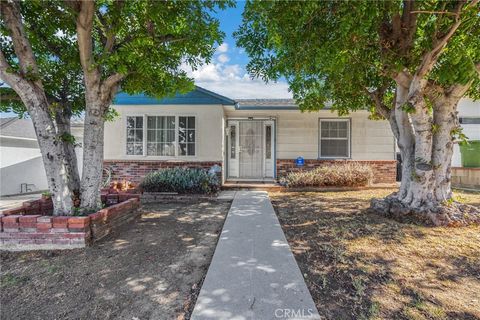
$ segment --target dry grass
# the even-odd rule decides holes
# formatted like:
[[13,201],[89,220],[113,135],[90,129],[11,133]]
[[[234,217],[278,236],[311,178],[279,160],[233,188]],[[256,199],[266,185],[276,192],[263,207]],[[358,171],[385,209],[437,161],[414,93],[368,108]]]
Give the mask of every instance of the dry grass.
[[[363,191],[316,193],[272,193],[271,197],[284,230],[321,315],[329,319],[480,319],[480,225],[461,228],[431,228],[399,223],[377,215],[364,213],[372,197],[382,197],[392,192],[392,189]],[[480,193],[457,193],[458,200],[480,206]]]

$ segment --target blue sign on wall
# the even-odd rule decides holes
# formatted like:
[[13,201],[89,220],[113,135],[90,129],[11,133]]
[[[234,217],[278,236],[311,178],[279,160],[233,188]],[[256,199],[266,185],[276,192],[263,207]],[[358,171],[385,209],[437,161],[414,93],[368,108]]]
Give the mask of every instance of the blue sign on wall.
[[304,158],[302,157],[297,157],[295,161],[296,166],[304,166]]

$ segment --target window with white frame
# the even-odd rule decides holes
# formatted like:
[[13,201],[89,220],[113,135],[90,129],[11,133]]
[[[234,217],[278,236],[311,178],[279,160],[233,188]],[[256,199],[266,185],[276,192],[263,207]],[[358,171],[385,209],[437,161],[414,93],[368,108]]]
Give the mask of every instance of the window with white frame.
[[319,124],[319,158],[350,158],[350,119],[320,119]]
[[147,116],[147,156],[175,156],[175,123],[176,121],[174,116]]
[[127,155],[143,155],[143,116],[132,116],[127,118],[127,136],[126,151]]
[[[196,152],[195,148],[196,140],[196,118],[193,116],[145,116],[146,126],[143,125],[144,116],[127,116],[127,155],[145,155],[144,142],[147,156],[167,156],[171,157],[178,156],[195,156]],[[143,140],[146,136],[146,141]]]
[[191,117],[180,116],[178,123],[178,152],[180,156],[195,156],[195,117]]

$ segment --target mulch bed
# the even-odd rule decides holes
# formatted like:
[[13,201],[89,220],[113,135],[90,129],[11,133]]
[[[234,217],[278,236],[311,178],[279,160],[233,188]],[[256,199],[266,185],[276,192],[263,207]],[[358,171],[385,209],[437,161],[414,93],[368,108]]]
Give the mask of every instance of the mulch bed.
[[88,248],[61,251],[1,252],[0,292],[1,319],[187,319],[195,302],[201,283],[211,261],[217,240],[230,205],[229,202],[198,201],[193,203],[168,203],[143,205],[141,217],[136,221],[127,225]]
[[[271,199],[283,229],[321,316],[328,319],[480,319],[480,242],[480,226],[457,228],[428,228],[417,225],[397,222],[379,215],[365,212],[372,197],[383,197],[391,193],[392,189],[378,190],[320,193],[270,193]],[[467,203],[480,207],[480,194],[463,193],[459,196]]]

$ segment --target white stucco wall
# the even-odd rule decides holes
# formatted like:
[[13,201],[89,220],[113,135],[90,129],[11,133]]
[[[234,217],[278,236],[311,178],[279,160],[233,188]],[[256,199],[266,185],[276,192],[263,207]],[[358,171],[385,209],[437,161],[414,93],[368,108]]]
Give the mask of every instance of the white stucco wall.
[[[105,160],[171,160],[194,161],[222,161],[223,129],[223,109],[221,105],[115,105],[114,107],[121,116],[114,121],[105,123],[105,141],[104,156]],[[158,116],[196,116],[196,155],[192,156],[172,157],[158,156],[126,155],[126,116],[141,116],[143,115]]]
[[[468,98],[460,100],[458,107],[458,117],[475,117],[480,118],[480,101],[474,101]],[[463,132],[468,138],[470,140],[480,140],[480,124],[462,124]],[[452,159],[452,166],[461,167],[461,157],[460,150],[458,144],[454,144],[454,151]]]
[[[318,159],[319,128],[319,118],[338,118],[337,114],[333,113],[329,110],[321,110],[317,112],[302,112],[294,110],[235,110],[231,107],[226,107],[225,112],[227,117],[247,117],[251,116],[268,118],[273,116],[276,120],[277,147],[277,159],[294,159],[300,156],[306,159]],[[368,119],[369,113],[365,111],[359,111],[342,118],[351,118],[351,158],[355,160],[394,160],[395,158],[393,134],[387,121],[377,121]]]
[[[48,186],[42,158],[37,141],[32,139],[20,139],[13,137],[0,137],[0,196],[11,195],[21,193],[21,183],[27,183],[32,191],[48,190]],[[81,143],[83,136],[83,127],[72,128],[72,133],[75,137],[77,141]],[[77,148],[76,150],[80,173],[81,175],[82,157],[82,148]]]

